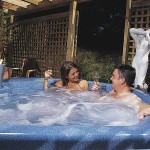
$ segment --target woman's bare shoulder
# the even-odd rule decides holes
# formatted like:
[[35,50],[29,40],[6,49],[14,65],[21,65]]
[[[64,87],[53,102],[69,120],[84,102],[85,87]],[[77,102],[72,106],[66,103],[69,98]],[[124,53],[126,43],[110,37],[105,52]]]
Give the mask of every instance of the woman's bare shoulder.
[[58,87],[62,87],[62,81],[61,80],[57,80],[54,85]]
[[81,80],[80,83],[84,83],[88,84],[88,81],[86,80]]
[[81,80],[79,84],[80,84],[80,86],[86,90],[88,90],[88,81],[86,80]]

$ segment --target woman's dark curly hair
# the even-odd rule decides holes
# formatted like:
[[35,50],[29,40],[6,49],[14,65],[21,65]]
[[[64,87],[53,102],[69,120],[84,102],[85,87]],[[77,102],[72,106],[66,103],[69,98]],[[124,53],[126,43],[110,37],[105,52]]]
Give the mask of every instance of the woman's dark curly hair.
[[[61,71],[61,75],[62,85],[65,86],[67,85],[69,81],[68,76],[72,68],[77,68],[78,69],[77,65],[73,62],[69,61],[65,61],[62,65],[61,68],[60,73]],[[80,78],[80,71],[79,73],[79,80]]]

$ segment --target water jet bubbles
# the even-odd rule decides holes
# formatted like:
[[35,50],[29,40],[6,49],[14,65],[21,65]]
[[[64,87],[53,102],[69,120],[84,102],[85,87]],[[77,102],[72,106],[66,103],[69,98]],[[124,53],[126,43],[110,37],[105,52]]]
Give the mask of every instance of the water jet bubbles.
[[138,112],[132,107],[125,104],[116,102],[115,100],[109,99],[107,95],[101,98],[99,92],[85,91],[77,91],[60,88],[55,88],[46,92],[43,91],[32,93],[25,94],[7,95],[6,94],[0,95],[0,99],[1,98],[5,100],[0,101],[0,117],[0,124],[4,124],[15,125],[13,124],[22,125],[40,125],[44,126],[51,125],[91,125],[134,125],[138,123],[137,116]]

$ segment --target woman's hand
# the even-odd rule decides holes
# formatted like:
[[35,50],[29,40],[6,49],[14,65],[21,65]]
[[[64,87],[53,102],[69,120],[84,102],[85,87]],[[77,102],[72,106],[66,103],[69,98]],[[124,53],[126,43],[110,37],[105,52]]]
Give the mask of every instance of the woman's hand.
[[99,83],[94,81],[92,88],[92,91],[96,91],[100,90],[100,86]]
[[49,70],[45,71],[44,75],[45,77],[43,78],[51,78],[52,76],[52,70]]

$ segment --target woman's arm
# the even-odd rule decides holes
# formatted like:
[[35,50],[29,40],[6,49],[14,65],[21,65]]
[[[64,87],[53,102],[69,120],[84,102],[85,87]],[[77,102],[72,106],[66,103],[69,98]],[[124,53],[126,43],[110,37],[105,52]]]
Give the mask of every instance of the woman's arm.
[[84,80],[82,80],[83,84],[85,90],[89,90],[89,88],[88,81]]
[[44,90],[47,90],[49,88],[48,85],[48,78],[44,78]]
[[45,70],[44,77],[44,86],[43,84],[44,90],[47,90],[49,88],[48,85],[48,79],[51,78],[52,72],[52,70],[47,70],[46,72]]
[[137,33],[134,31],[137,29],[134,28],[130,28],[129,31],[131,36],[135,41],[137,38]]
[[139,28],[130,28],[129,32],[130,30],[130,34],[131,33],[142,35],[145,35],[146,31],[143,30],[145,29]]

